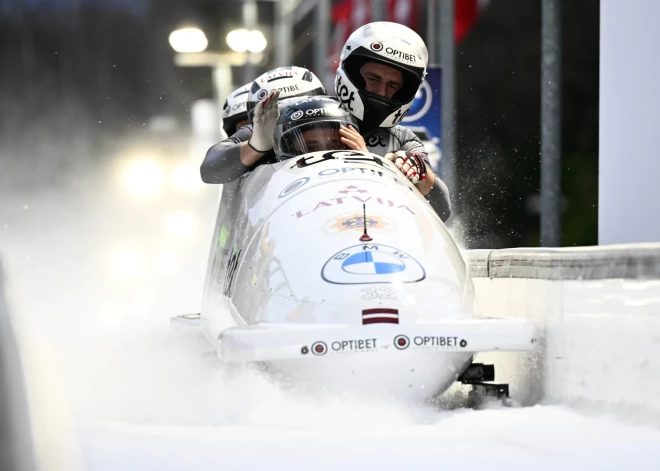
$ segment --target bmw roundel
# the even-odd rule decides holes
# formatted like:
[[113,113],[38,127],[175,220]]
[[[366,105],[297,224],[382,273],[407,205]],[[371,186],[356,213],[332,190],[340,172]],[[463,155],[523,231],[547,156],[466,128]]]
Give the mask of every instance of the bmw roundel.
[[390,283],[396,281],[408,283],[420,281],[425,278],[425,271],[419,262],[403,251],[390,246],[379,244],[363,244],[347,248],[333,255],[325,264],[322,270],[322,276],[325,281],[335,284],[359,284]]
[[388,253],[381,252],[377,250],[364,250],[364,251],[351,255],[343,261],[341,265],[343,270],[348,273],[367,275],[374,275],[394,273],[398,273],[404,271],[406,267],[404,262],[396,256]]

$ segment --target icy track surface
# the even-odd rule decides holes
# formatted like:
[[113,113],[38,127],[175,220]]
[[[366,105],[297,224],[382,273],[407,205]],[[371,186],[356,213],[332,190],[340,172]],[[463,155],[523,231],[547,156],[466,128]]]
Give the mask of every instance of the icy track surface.
[[[495,469],[508,470],[660,470],[660,426],[638,424],[601,410],[598,414],[561,406],[540,406],[524,409],[440,410],[429,407],[382,403],[366,396],[358,401],[303,397],[283,391],[258,374],[231,379],[203,361],[185,344],[173,343],[166,333],[170,315],[199,310],[202,282],[217,196],[215,189],[202,187],[196,196],[142,204],[122,199],[109,183],[105,186],[91,180],[86,188],[41,191],[32,195],[0,195],[0,249],[10,282],[10,298],[31,358],[49,358],[49,375],[55,377],[61,387],[86,468],[97,471],[306,469],[310,470]],[[166,233],[170,211],[177,211],[174,227],[180,229],[187,213],[196,221],[187,232]],[[61,408],[49,387],[35,393],[45,404]]]

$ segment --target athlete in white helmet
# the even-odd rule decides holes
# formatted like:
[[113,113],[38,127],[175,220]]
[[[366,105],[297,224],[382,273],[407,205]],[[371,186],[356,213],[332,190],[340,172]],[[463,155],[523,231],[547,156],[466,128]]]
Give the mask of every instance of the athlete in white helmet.
[[250,84],[246,105],[247,115],[252,125],[244,126],[222,141],[209,149],[200,169],[202,180],[207,183],[225,183],[235,180],[261,163],[273,163],[274,159],[272,137],[278,115],[277,100],[286,98],[304,96],[325,95],[325,90],[319,79],[310,71],[301,67],[290,66],[277,68],[263,74]]
[[433,172],[427,161],[427,153],[422,143],[413,132],[399,125],[409,110],[426,74],[428,59],[427,48],[419,35],[404,25],[387,22],[374,22],[361,27],[351,34],[342,50],[335,81],[335,90],[340,101],[358,121],[361,133],[369,150],[390,159],[430,202],[444,221],[450,214],[449,193],[447,187]]
[[231,92],[225,101],[222,114],[223,128],[228,137],[234,134],[243,126],[248,124],[247,105],[251,83],[249,83]]

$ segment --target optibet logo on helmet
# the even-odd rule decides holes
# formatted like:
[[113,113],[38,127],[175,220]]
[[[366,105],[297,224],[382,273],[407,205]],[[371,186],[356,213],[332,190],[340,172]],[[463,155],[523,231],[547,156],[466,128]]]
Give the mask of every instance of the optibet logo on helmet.
[[[408,112],[425,77],[428,58],[428,51],[421,37],[415,32],[404,25],[388,22],[374,22],[359,28],[349,37],[343,49],[335,81],[335,91],[340,101],[360,122],[363,133],[380,127],[389,128],[398,124]],[[383,96],[367,91],[365,79],[361,74],[361,68],[370,61],[401,71],[402,87],[389,97]]]
[[300,100],[295,98],[280,100],[279,104],[281,112],[274,130],[273,139],[273,149],[278,160],[283,160],[311,152],[322,150],[349,150],[341,141],[341,137],[339,132],[340,126],[353,126],[359,133],[359,128],[355,119],[340,101],[332,97],[319,97],[314,99]]
[[336,80],[336,92],[339,99],[342,104],[351,112],[355,111],[351,103],[355,100],[355,91],[350,91],[348,87],[342,83],[342,79],[340,75],[337,75]]
[[293,66],[281,67],[269,71],[261,75],[251,84],[249,96],[247,100],[247,110],[249,115],[259,101],[261,101],[273,91],[277,90],[280,92],[279,96],[279,100],[288,98],[306,96],[325,95],[325,89],[319,79],[312,72],[305,68]]
[[222,116],[223,120],[223,128],[228,136],[231,136],[236,130],[236,124],[247,119],[247,102],[251,84],[247,84],[231,92],[225,102],[223,108],[223,112]]

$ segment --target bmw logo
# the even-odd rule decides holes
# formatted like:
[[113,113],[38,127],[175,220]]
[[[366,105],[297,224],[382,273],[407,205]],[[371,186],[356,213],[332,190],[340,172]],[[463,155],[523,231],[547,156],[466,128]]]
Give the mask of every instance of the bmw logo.
[[373,43],[370,45],[370,49],[374,51],[379,52],[383,50],[383,46],[382,43],[378,42],[377,43]]
[[290,115],[292,120],[297,120],[303,117],[304,114],[303,111],[299,110]]
[[403,335],[397,335],[394,339],[394,345],[397,349],[402,350],[403,350],[407,349],[410,343],[409,339],[407,336]]
[[266,89],[262,89],[258,91],[257,96],[258,99],[261,100],[265,98],[267,96],[268,92]]
[[319,341],[312,344],[311,350],[313,354],[318,356],[325,355],[327,352],[327,344],[321,341]]

